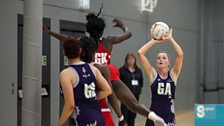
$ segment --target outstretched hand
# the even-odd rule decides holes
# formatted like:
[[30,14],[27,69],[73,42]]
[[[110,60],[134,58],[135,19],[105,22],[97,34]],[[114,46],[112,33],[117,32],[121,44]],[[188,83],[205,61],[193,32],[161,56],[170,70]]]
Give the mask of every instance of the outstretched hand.
[[152,38],[151,37],[151,41],[153,41],[157,43],[161,43],[165,41],[163,40],[159,40]]
[[113,21],[113,27],[118,27],[123,28],[124,26],[123,22],[119,19],[118,18],[114,18]]
[[43,26],[43,31],[47,33],[51,32],[50,31],[46,26]]
[[171,27],[170,29],[165,35],[164,33],[163,40],[170,40],[172,37],[172,32],[173,34],[172,29]]

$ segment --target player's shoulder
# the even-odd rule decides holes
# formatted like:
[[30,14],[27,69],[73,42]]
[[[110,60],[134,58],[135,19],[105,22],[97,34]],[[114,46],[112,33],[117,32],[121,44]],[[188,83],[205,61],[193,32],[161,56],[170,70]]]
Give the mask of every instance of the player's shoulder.
[[72,68],[68,67],[64,69],[59,73],[62,74],[66,74],[71,72]]
[[102,38],[102,42],[108,43],[112,43],[114,40],[114,36],[108,36],[104,38]]
[[94,65],[101,73],[105,73],[104,72],[109,70],[107,66],[107,65],[98,64],[94,64]]
[[69,67],[64,69],[60,72],[60,77],[65,78],[72,78],[75,74],[74,70],[72,69],[74,68]]

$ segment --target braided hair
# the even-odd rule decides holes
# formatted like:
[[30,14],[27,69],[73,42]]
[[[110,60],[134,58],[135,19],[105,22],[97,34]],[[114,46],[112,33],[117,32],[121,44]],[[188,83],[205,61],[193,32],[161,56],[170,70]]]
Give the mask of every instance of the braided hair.
[[92,13],[89,13],[86,17],[87,22],[86,27],[87,32],[90,34],[90,37],[94,38],[95,41],[98,41],[102,35],[105,27],[105,23],[103,19],[97,16],[101,15],[100,14],[103,7],[103,5],[100,9],[99,13],[96,15]]

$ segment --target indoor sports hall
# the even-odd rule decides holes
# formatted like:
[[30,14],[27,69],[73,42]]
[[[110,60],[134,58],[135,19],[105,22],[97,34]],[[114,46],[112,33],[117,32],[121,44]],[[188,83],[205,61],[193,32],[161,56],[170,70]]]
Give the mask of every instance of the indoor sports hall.
[[[54,36],[46,31],[47,30],[60,34],[66,35],[81,41],[79,38],[83,36],[93,37],[87,30],[87,21],[86,17],[89,13],[93,13],[96,17],[104,20],[105,28],[99,37],[99,41],[106,39],[110,40],[126,33],[130,33],[128,37],[119,42],[105,45],[110,45],[110,62],[118,68],[121,68],[124,64],[126,54],[131,53],[136,57],[136,64],[142,70],[143,82],[139,96],[137,105],[143,105],[148,113],[144,115],[139,110],[133,111],[137,114],[134,120],[134,126],[145,126],[147,118],[157,126],[224,126],[224,81],[224,30],[224,0],[0,0],[0,53],[1,57],[0,66],[0,126],[77,126],[69,123],[70,117],[79,123],[79,120],[75,117],[80,114],[75,103],[71,111],[73,115],[68,112],[64,123],[59,125],[60,121],[67,113],[62,109],[66,107],[64,94],[63,90],[64,88],[61,84],[60,72],[68,67],[70,63],[64,54],[63,45],[64,42]],[[166,51],[169,55],[169,69],[166,70],[171,79],[177,74],[172,74],[176,69],[179,55],[176,43],[181,48],[182,58],[181,65],[177,66],[182,70],[178,72],[178,79],[174,80],[174,93],[172,100],[172,107],[168,108],[172,111],[174,116],[173,123],[166,122],[164,118],[150,107],[154,98],[151,85],[153,79],[150,80],[147,71],[153,75],[155,82],[155,77],[162,76],[157,70],[158,53]],[[152,36],[153,25],[157,22],[162,22],[168,25],[167,33],[168,38],[165,38],[165,33],[161,33],[161,39],[157,39]],[[140,61],[140,54],[142,47],[155,40],[155,43],[145,55],[145,57],[155,69],[152,69]],[[124,116],[118,116],[109,101],[109,111],[112,117],[115,126],[119,126],[119,121],[124,120],[124,125],[128,119]],[[117,93],[122,91],[111,86],[115,96],[119,111],[121,102],[127,104]],[[156,89],[157,93],[165,92],[165,95],[171,91],[170,87],[162,85]],[[164,125],[155,123],[160,115],[162,120],[164,119]],[[132,85],[138,85],[137,81],[131,81]],[[93,124],[84,126],[98,126],[97,123]],[[156,109],[164,109],[162,105]],[[145,73],[144,67],[149,68]],[[123,93],[124,97],[126,92],[124,89]],[[152,116],[151,112],[156,115]]]

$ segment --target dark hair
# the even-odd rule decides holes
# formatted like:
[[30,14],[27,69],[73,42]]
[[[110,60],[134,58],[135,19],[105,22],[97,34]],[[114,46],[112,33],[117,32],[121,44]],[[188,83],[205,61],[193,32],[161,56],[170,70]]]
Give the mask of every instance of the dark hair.
[[72,58],[76,58],[80,56],[80,43],[79,45],[80,42],[76,39],[72,38],[74,39],[70,38],[72,39],[67,39],[63,44],[64,53],[65,55],[68,59]]
[[103,19],[99,17],[92,13],[89,13],[86,17],[87,22],[86,27],[87,32],[90,34],[90,37],[94,38],[95,41],[99,41],[97,40],[101,37],[105,27],[105,23]]
[[134,64],[134,68],[137,68],[136,59],[136,58],[133,53],[128,53],[125,58],[125,61],[123,66],[128,67],[128,65],[127,61],[129,57],[133,57],[135,61]]
[[96,41],[92,38],[85,36],[84,36],[79,39],[81,48],[82,48],[81,59],[83,61],[87,63],[89,63],[93,61],[95,56],[95,54],[97,50],[97,46]]

